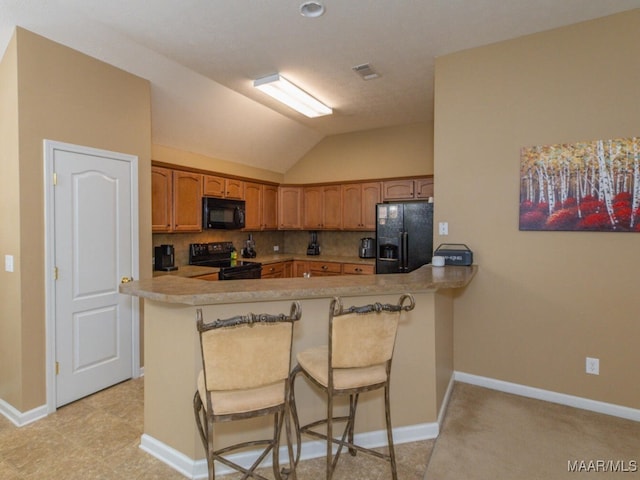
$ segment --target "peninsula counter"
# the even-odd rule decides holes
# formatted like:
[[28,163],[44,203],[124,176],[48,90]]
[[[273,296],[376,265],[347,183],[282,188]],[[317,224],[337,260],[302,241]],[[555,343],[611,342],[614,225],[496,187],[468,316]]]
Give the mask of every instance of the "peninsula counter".
[[[327,343],[329,306],[332,296],[342,296],[344,306],[361,305],[377,302],[395,303],[399,295],[407,292],[413,294],[417,307],[411,312],[404,313],[399,328],[392,370],[391,395],[394,442],[399,443],[435,437],[438,433],[438,416],[443,406],[453,373],[453,301],[457,289],[463,289],[476,273],[477,267],[434,267],[427,265],[407,274],[317,277],[213,282],[175,276],[165,276],[122,284],[119,292],[144,298],[144,357],[145,383],[143,448],[192,479],[206,471],[206,462],[195,424],[192,407],[197,375],[201,367],[199,340],[195,324],[195,309],[202,308],[206,320],[250,313],[287,313],[293,300],[301,301],[302,319],[294,327],[293,363],[298,350]],[[360,398],[356,433],[364,436],[365,443],[374,444],[384,443],[384,410],[381,392],[372,392]],[[297,381],[296,396],[301,422],[321,417],[326,411],[322,399],[310,384]],[[245,438],[245,433],[259,427],[268,433],[271,427],[265,419],[220,424],[216,433],[218,446]],[[303,455],[311,456],[324,454],[312,443],[303,445]]]

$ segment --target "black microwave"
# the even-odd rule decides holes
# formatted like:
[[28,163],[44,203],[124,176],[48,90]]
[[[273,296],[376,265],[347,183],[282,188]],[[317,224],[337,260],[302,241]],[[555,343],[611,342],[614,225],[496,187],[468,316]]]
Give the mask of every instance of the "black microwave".
[[232,200],[210,197],[203,197],[203,229],[240,229],[245,227],[245,202],[240,200]]

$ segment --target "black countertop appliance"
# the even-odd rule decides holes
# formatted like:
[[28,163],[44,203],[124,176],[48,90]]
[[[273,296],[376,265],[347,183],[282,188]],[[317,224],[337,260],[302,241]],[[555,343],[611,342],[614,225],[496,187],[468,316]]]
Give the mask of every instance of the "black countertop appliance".
[[251,234],[248,234],[248,238],[245,242],[245,247],[242,248],[241,253],[242,257],[245,258],[255,258],[257,254],[256,250],[255,249],[255,242],[253,239],[253,234],[249,233]]
[[163,244],[154,248],[154,269],[157,271],[174,271],[179,268],[175,265],[175,253],[174,246],[170,244]]
[[307,255],[319,255],[320,253],[320,246],[318,242],[318,238],[317,233],[316,231],[311,231],[310,234],[310,240],[307,249]]
[[364,237],[366,238],[361,238],[360,242],[359,251],[359,258],[376,258],[375,249],[375,239],[368,237]]
[[376,237],[377,241],[376,262],[376,274],[393,273],[407,273],[431,261],[433,250],[433,203],[423,202],[408,202],[404,203],[384,203],[376,205]]

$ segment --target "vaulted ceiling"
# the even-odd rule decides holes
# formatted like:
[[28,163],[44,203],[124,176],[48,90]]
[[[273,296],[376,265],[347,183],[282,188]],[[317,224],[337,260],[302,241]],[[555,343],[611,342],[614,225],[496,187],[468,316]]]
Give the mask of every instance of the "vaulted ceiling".
[[[442,55],[640,7],[640,0],[319,0],[327,9],[319,18],[303,18],[299,9],[304,0],[107,0],[0,0],[0,52],[4,50],[17,25],[150,80],[152,87],[152,142],[278,172],[285,172],[326,135],[433,120],[433,89],[434,59]],[[252,87],[254,79],[278,72],[335,109],[332,116],[309,119],[285,107],[280,106]],[[368,62],[380,75],[379,79],[364,81],[351,68]]]

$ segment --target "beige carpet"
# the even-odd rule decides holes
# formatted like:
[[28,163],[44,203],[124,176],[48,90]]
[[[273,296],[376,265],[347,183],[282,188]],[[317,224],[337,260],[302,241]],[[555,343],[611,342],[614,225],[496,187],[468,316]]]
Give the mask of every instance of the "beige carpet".
[[541,401],[508,394],[462,383],[456,383],[451,398],[441,433],[435,444],[426,472],[425,480],[524,479],[563,479],[567,478],[604,479],[640,479],[640,423]]

